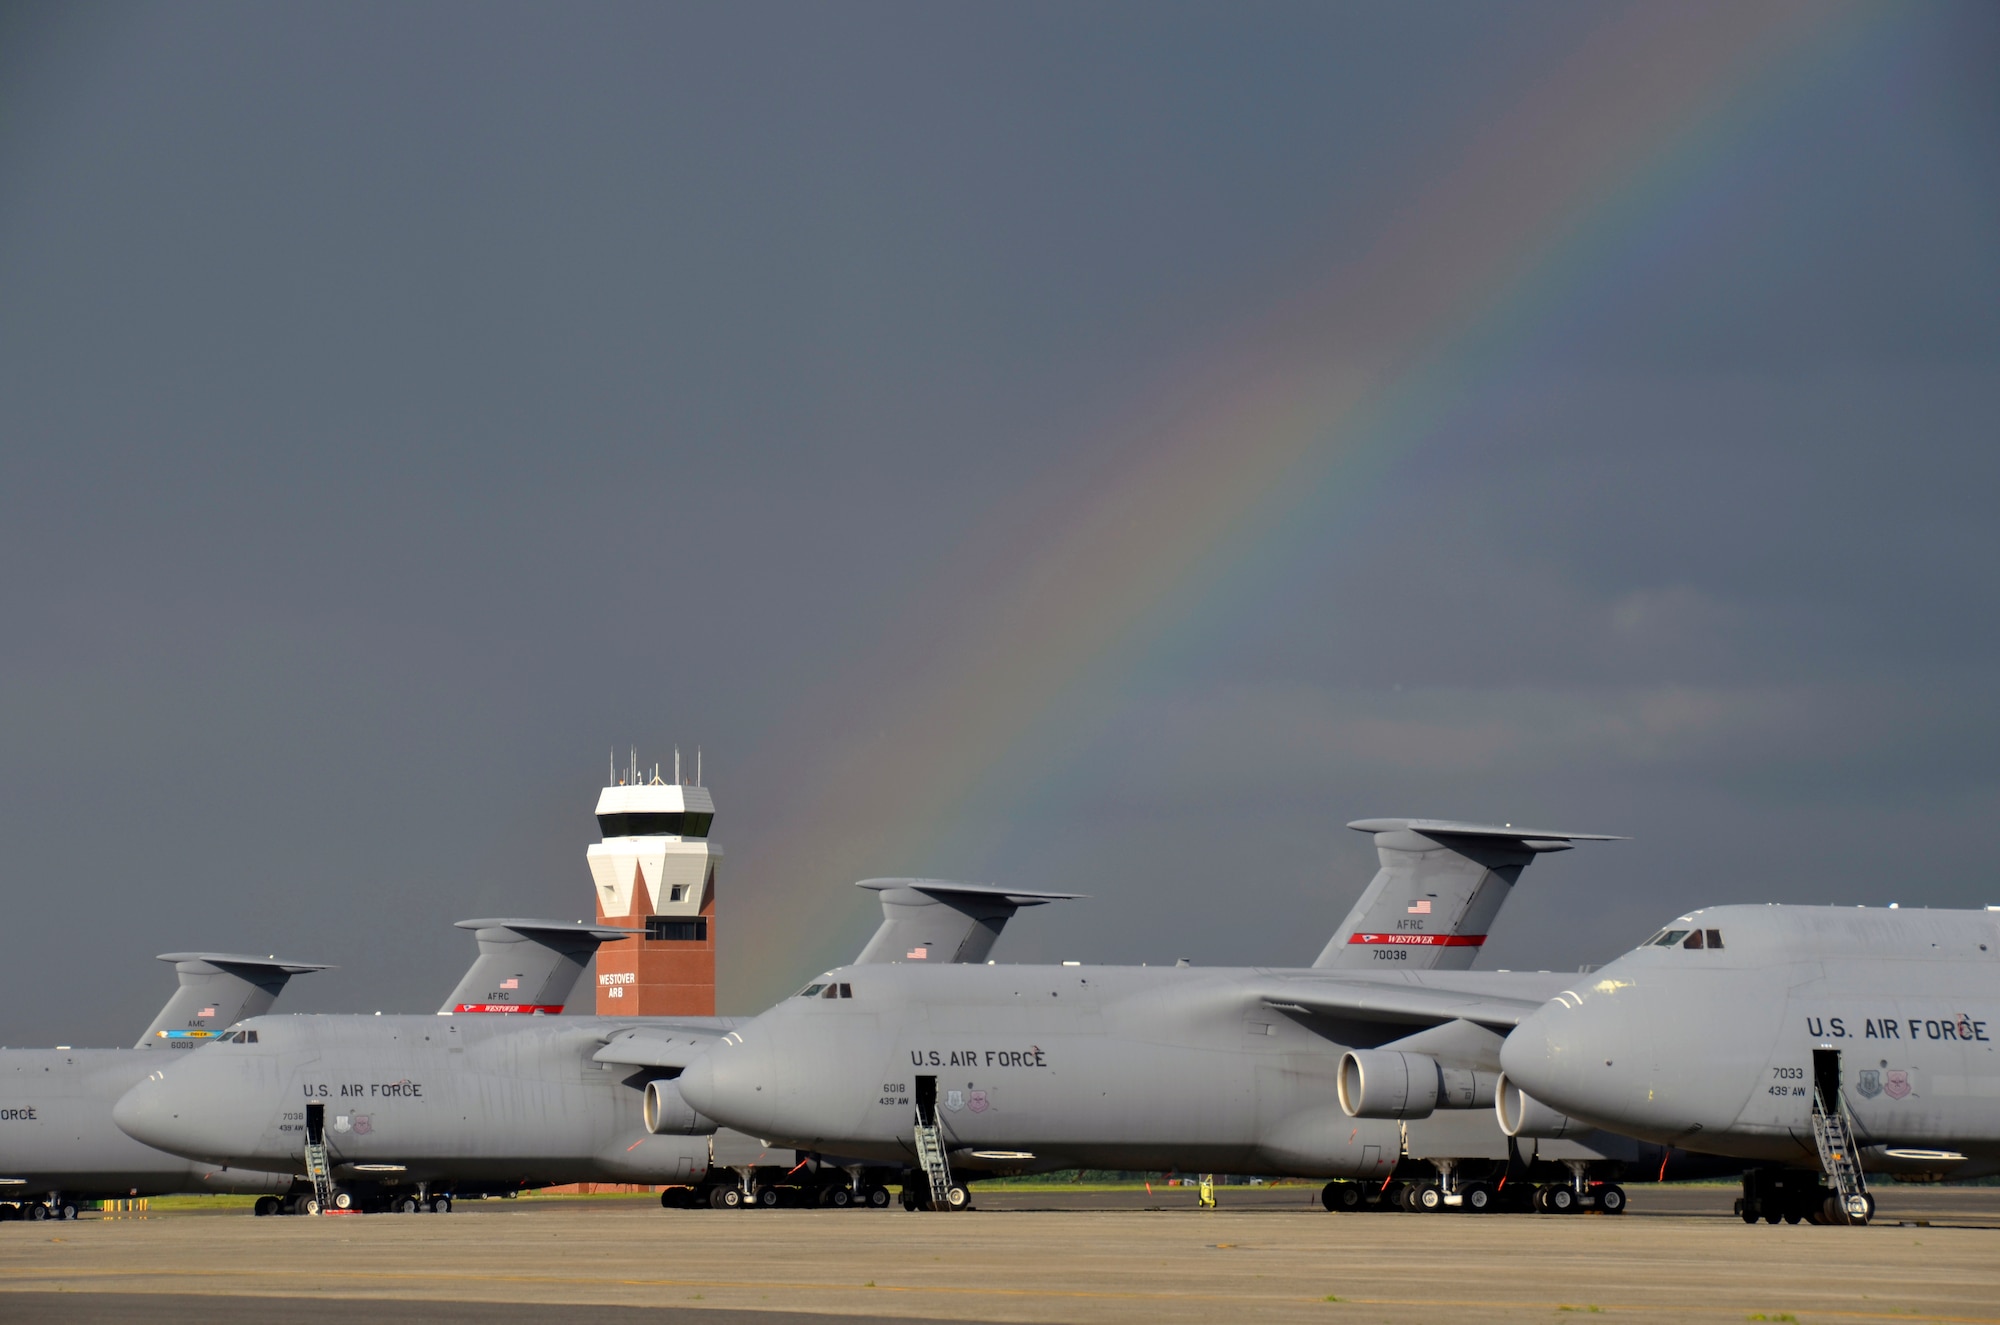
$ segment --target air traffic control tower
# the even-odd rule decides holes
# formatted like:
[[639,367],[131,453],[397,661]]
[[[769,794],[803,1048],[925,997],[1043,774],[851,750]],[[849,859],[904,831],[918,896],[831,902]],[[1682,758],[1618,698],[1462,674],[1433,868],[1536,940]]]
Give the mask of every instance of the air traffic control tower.
[[648,775],[635,755],[622,776],[614,771],[595,808],[603,840],[586,849],[601,923],[635,930],[633,939],[604,943],[597,951],[597,1014],[607,1016],[715,1015],[715,945],[714,922],[716,863],[723,852],[707,839],[715,812],[709,791],[701,783],[698,763],[693,783],[683,783],[677,750],[670,782],[662,778],[657,764]]

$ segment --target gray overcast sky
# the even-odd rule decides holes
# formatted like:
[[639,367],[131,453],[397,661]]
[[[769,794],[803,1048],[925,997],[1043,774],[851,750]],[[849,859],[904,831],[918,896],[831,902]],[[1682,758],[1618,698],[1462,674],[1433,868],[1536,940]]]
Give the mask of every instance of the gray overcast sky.
[[[1087,891],[1093,900],[1023,915],[999,951],[1008,960],[1308,962],[1373,868],[1356,816],[1490,817],[1634,837],[1537,864],[1496,926],[1486,965],[1602,962],[1687,905],[1742,900],[1996,904],[2000,645],[2000,10],[1990,5],[1682,9],[1671,23],[1619,5],[1148,5],[9,6],[0,16],[0,858],[8,947],[0,1043],[129,1043],[165,995],[164,949],[245,948],[340,963],[286,995],[292,1010],[431,1010],[472,954],[450,921],[479,914],[589,915],[584,853],[608,747],[703,747],[726,855],[720,926],[725,1011],[748,1011],[855,947],[874,919],[852,878],[918,872]],[[1375,352],[1395,405],[1337,425],[1298,404]],[[1491,240],[1495,301],[1419,317],[1460,256]],[[1240,471],[1259,481],[1209,529],[1202,497]],[[1309,421],[1293,464],[1249,419]],[[1610,105],[1656,96],[1652,130]]]

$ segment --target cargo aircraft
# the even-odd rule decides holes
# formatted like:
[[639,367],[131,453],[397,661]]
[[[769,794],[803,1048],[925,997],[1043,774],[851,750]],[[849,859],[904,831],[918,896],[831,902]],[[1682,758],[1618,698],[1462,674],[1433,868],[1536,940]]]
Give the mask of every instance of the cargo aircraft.
[[1499,1053],[1498,1113],[1504,1129],[1518,1137],[1553,1136],[1582,1125],[1752,1161],[1737,1209],[1744,1221],[1865,1223],[1874,1210],[1867,1174],[1936,1179],[1976,1179],[2000,1169],[2000,912],[1769,905],[1713,907],[1682,916],[1639,947],[1583,979],[1569,981],[1508,1033]]

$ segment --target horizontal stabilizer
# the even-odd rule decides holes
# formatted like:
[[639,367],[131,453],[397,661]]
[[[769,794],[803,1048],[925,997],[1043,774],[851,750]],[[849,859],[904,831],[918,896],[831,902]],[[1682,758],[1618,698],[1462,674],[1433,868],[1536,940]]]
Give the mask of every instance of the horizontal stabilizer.
[[159,960],[175,963],[179,986],[138,1041],[137,1048],[185,1048],[199,1046],[233,1023],[267,1012],[292,975],[333,968],[326,965],[245,954],[189,952],[161,954]]
[[855,961],[857,965],[897,962],[976,963],[985,961],[1005,924],[1019,908],[1078,898],[1080,894],[1026,890],[937,879],[890,878],[861,880],[855,886],[880,893],[884,920]]
[[568,1003],[582,970],[602,943],[632,937],[633,929],[537,919],[497,918],[459,921],[456,927],[474,931],[480,952],[439,1013],[556,1014]]
[[1519,874],[1536,855],[1571,849],[1573,842],[1625,840],[1608,835],[1559,832],[1497,824],[1435,819],[1383,818],[1356,820],[1348,827],[1373,834],[1380,864],[1376,875],[1313,965],[1318,968],[1353,966],[1383,969],[1382,963],[1394,963],[1397,970],[1463,969],[1471,965]]

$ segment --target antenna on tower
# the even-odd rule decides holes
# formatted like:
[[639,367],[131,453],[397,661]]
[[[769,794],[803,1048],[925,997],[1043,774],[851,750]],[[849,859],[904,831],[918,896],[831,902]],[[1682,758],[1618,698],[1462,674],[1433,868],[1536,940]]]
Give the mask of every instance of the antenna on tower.
[[698,744],[697,751],[697,768],[695,785],[700,786],[704,785],[702,774],[702,750]]
[[615,785],[616,781],[615,762],[615,749],[607,753],[607,786]]
[[676,744],[674,751],[675,785],[682,785],[682,777],[680,751]]

